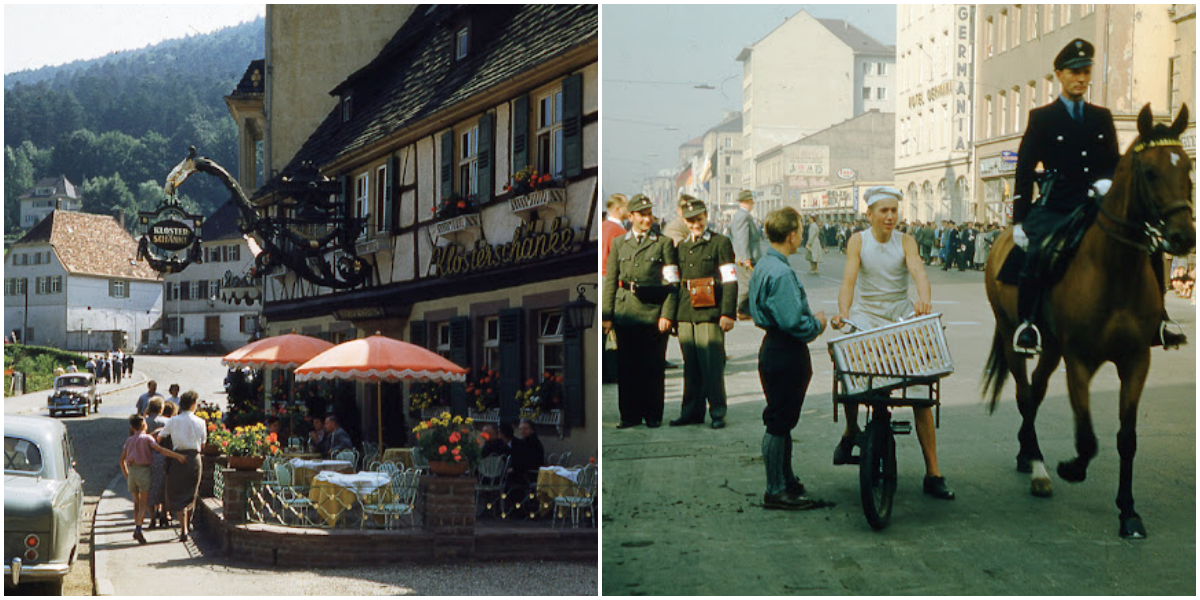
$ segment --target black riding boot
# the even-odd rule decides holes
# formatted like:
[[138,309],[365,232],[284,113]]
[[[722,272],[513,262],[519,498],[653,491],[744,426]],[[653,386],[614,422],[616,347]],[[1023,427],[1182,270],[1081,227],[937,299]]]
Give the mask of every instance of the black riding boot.
[[1041,335],[1036,324],[1039,312],[1040,296],[1039,284],[1038,280],[1022,271],[1018,286],[1018,316],[1022,322],[1015,332],[1014,337],[1014,349],[1017,353],[1033,355],[1039,353],[1041,349]]
[[[1159,335],[1151,339],[1151,346],[1161,346],[1165,349],[1177,348],[1187,343],[1187,336],[1181,331],[1177,332],[1169,330],[1167,326],[1174,323],[1168,316],[1164,301],[1164,306],[1161,318],[1162,322],[1159,329]],[[1163,253],[1159,251],[1151,254],[1151,261],[1159,292],[1165,294],[1166,288],[1165,281],[1166,275],[1163,260]]]

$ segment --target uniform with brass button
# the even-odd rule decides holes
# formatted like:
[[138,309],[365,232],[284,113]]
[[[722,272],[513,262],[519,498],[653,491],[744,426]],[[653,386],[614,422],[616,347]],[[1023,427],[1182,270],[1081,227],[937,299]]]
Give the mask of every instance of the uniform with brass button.
[[666,345],[677,307],[679,271],[676,249],[670,238],[649,230],[653,219],[650,200],[639,194],[631,200],[629,207],[632,228],[630,232],[613,240],[605,270],[602,316],[605,332],[611,329],[616,333],[618,352],[618,402],[620,414],[620,429],[644,423],[651,428],[661,426],[664,407],[664,372]]
[[730,238],[707,229],[707,208],[703,202],[685,194],[681,203],[682,215],[688,224],[689,234],[677,245],[682,281],[676,318],[676,326],[684,363],[684,379],[681,417],[670,422],[671,426],[704,424],[706,403],[714,430],[724,428],[727,408],[724,381],[725,355],[724,334],[735,326],[738,285],[733,246]]

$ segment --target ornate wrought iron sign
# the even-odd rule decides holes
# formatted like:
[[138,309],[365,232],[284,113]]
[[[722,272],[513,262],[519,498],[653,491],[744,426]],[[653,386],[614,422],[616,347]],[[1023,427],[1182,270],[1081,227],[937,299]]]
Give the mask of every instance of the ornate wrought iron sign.
[[[162,273],[178,273],[194,262],[198,263],[203,262],[198,231],[203,221],[202,215],[189,214],[184,210],[169,183],[167,195],[159,204],[155,211],[139,212],[139,223],[144,232],[139,242],[138,259],[146,260],[153,269]],[[188,251],[181,256],[180,251]]]

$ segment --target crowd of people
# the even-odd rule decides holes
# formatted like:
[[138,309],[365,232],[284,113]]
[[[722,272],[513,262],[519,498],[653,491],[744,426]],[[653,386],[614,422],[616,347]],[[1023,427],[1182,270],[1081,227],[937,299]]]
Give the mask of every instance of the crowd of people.
[[90,356],[85,366],[86,370],[92,374],[97,383],[103,382],[108,383],[120,383],[124,377],[132,374],[134,366],[134,356],[130,353],[125,353],[119,348]]

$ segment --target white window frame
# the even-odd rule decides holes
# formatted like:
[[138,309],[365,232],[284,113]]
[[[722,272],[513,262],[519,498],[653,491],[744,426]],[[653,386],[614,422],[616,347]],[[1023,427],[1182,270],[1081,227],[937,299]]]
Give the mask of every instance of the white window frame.
[[110,281],[110,297],[117,298],[128,298],[129,296],[128,282],[123,280],[115,279]]
[[500,366],[499,341],[499,316],[492,316],[490,317],[484,317],[482,321],[482,329],[483,335],[482,346],[483,352],[482,361],[485,368],[493,370],[498,370]]
[[250,334],[254,332],[254,325],[257,315],[253,314],[241,314],[239,320],[239,333]]
[[39,295],[43,295],[48,293],[48,277],[35,277],[35,294]]
[[469,26],[464,26],[457,30],[455,36],[455,60],[461,60],[469,56],[470,40],[470,30]]
[[[368,217],[368,211],[370,204],[370,173],[363,173],[355,178],[354,214],[356,218],[365,219]],[[360,233],[359,238],[362,239],[367,235],[365,226]]]
[[436,352],[443,357],[449,358],[451,346],[450,322],[441,322],[436,324],[435,329]]
[[865,101],[871,101],[871,86],[864,86],[862,89],[862,99]]
[[881,101],[887,100],[887,93],[885,87],[877,87],[876,90],[876,100]]
[[533,137],[535,156],[535,164],[539,174],[550,174],[553,178],[561,177],[563,172],[563,139],[562,120],[563,94],[561,86],[537,96],[534,108],[535,133]]
[[53,276],[50,278],[49,291],[50,294],[57,294],[62,293],[62,275],[58,276]]
[[563,327],[564,315],[561,309],[539,311],[538,326],[537,351],[539,370],[537,374],[539,379],[542,374],[549,372],[553,375],[562,375],[564,371],[564,364],[547,365],[547,348],[556,347],[560,358],[565,363],[562,356],[563,348]]
[[478,146],[479,130],[478,125],[474,125],[459,133],[458,174],[458,192],[463,197],[474,196],[478,190]]
[[22,296],[27,295],[28,282],[28,278],[15,278],[15,286],[14,295],[20,295]]

